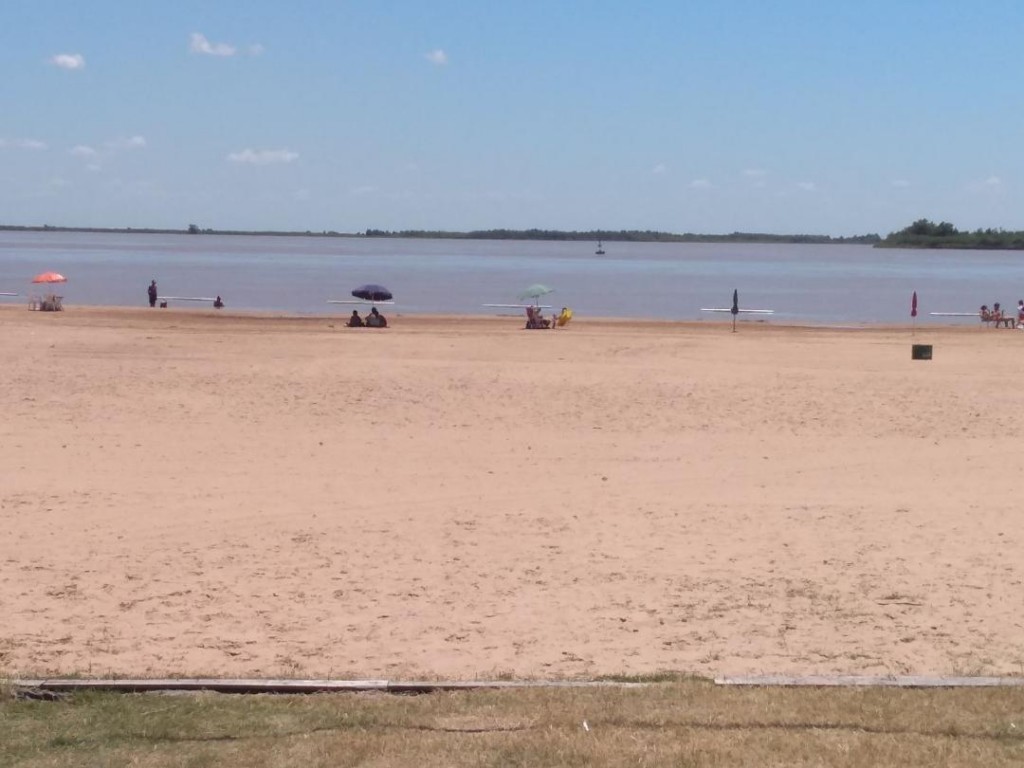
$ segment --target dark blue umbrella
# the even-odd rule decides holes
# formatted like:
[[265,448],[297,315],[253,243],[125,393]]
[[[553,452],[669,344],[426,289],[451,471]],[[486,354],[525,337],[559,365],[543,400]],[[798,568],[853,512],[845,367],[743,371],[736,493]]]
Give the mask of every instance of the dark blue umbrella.
[[372,302],[390,301],[393,297],[392,293],[384,286],[377,284],[366,284],[351,291],[351,294],[357,298]]

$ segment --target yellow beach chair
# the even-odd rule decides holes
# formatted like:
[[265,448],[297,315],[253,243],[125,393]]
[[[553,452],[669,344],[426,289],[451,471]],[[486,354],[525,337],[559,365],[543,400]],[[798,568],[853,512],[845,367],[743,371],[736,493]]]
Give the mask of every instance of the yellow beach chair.
[[573,314],[572,310],[564,306],[556,319],[556,327],[565,327],[572,318]]

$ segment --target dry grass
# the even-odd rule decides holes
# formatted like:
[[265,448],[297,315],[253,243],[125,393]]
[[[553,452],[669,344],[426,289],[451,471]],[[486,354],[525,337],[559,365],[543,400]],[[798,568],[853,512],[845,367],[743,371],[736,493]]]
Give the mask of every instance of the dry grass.
[[1012,766],[1024,764],[1024,689],[901,690],[897,689],[723,689],[701,680],[677,680],[639,689],[548,689],[462,692],[413,697],[378,694],[295,696],[183,696],[88,694],[59,702],[15,701],[9,694],[0,704],[0,765],[37,766],[404,766],[408,765],[569,766],[671,765]]

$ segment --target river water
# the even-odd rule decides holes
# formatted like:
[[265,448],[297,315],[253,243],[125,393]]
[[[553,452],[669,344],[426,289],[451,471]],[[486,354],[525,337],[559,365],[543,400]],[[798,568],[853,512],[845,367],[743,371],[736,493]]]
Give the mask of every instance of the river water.
[[1004,251],[940,251],[881,249],[855,245],[753,244],[684,244],[604,242],[604,256],[595,255],[595,242],[500,241],[62,232],[0,232],[0,291],[18,292],[20,297],[0,300],[14,303],[33,291],[31,276],[44,271],[59,271],[69,279],[60,289],[67,305],[146,305],[146,287],[156,278],[162,296],[222,296],[230,309],[317,314],[349,313],[350,308],[326,303],[331,299],[348,299],[351,289],[368,282],[385,284],[396,296],[391,313],[478,314],[501,311],[481,307],[485,303],[515,303],[520,290],[539,282],[555,289],[543,303],[571,307],[580,316],[723,320],[729,316],[700,312],[703,307],[730,307],[733,288],[738,289],[741,307],[776,310],[768,322],[823,324],[909,323],[911,293],[919,293],[919,322],[957,322],[955,318],[929,318],[928,312],[975,311],[980,304],[998,301],[1010,309],[1024,294],[1024,253]]

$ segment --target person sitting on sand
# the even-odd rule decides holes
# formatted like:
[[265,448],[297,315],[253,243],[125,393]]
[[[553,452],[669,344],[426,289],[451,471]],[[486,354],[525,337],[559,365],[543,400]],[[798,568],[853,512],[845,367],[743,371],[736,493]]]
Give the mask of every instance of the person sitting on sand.
[[224,307],[224,303],[220,295],[217,295],[213,305],[215,309],[221,309]]
[[379,313],[376,307],[373,307],[364,324],[368,327],[383,328],[387,327],[387,322],[384,316]]
[[550,322],[542,316],[539,308],[530,305],[526,309],[527,320],[525,329],[541,329],[550,327]]
[[1024,299],[1018,300],[1017,314],[1017,318],[1018,324],[1024,323]]
[[359,315],[357,310],[354,309],[347,323],[347,327],[364,327],[364,323],[362,319]]
[[1001,308],[1000,304],[996,301],[990,314],[990,319],[994,324],[996,328],[1003,327],[1012,328],[1016,327],[1017,322],[1015,318],[1012,314],[1006,314]]
[[1016,318],[1012,313],[1007,313],[1003,311],[1000,304],[997,302],[993,305],[992,318],[996,328],[1000,327],[1015,328],[1017,323]]

